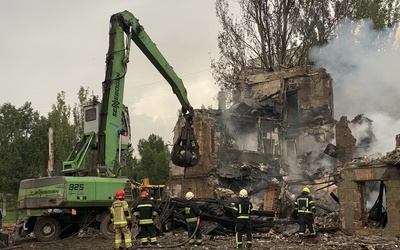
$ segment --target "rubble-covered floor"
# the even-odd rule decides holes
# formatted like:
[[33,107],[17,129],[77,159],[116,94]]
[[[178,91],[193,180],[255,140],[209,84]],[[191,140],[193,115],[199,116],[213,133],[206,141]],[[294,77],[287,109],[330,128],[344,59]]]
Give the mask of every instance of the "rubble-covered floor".
[[[317,237],[307,238],[302,240],[297,236],[293,236],[282,234],[267,233],[259,234],[254,234],[254,249],[308,249],[312,250],[337,249],[355,250],[357,249],[380,250],[400,249],[400,239],[393,237],[386,237],[377,235],[371,236],[348,236],[339,231],[332,233],[320,233]],[[57,241],[44,243],[38,242],[34,239],[21,241],[5,249],[21,249],[68,250],[72,249],[77,250],[112,249],[113,240],[103,238],[96,230],[89,234],[84,234],[80,236],[75,236]],[[144,248],[148,249],[235,249],[234,235],[220,236],[212,236],[208,235],[204,236],[204,245],[190,248],[187,246],[176,246],[176,244],[185,241],[187,236],[185,230],[177,230],[179,231],[166,233],[163,237],[158,237],[158,241],[161,246],[157,248]],[[134,242],[137,247],[139,244],[139,239]],[[171,248],[167,246],[175,246]]]

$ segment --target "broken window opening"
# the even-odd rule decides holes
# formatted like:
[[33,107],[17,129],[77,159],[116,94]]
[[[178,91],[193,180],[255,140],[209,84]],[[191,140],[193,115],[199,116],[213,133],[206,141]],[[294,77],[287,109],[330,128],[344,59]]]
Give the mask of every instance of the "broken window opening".
[[258,148],[258,133],[256,123],[248,122],[238,122],[234,123],[232,122],[229,127],[227,125],[226,134],[229,139],[229,144],[233,147],[245,151],[252,151],[257,152]]
[[372,181],[367,183],[371,183],[371,200],[368,204],[367,202],[367,209],[369,209],[369,214],[368,218],[369,222],[379,227],[383,227],[383,229],[386,225],[388,220],[387,215],[386,192],[386,186],[383,181]]
[[299,116],[298,111],[298,95],[297,91],[291,91],[293,92],[288,92],[286,93],[287,101],[287,106],[286,119],[289,124],[298,123]]
[[286,156],[288,160],[294,162],[297,156],[297,142],[296,144],[297,139],[287,139],[286,142]]
[[386,192],[386,187],[383,181],[377,180],[370,180],[372,181],[359,182],[357,183],[359,187],[360,195],[360,211],[361,215],[360,219],[362,223],[361,226],[363,227],[367,226],[372,227],[385,227],[388,220],[387,215]]
[[269,138],[268,134],[269,134],[268,132],[267,137],[267,139],[264,139],[263,142],[264,148],[264,152],[267,154],[273,154],[274,150],[275,140],[273,139],[269,139],[268,136]]
[[280,154],[279,145],[279,139],[278,128],[271,128],[270,126],[264,125],[261,132],[262,134],[262,142],[264,150],[264,154],[273,154],[278,155]]

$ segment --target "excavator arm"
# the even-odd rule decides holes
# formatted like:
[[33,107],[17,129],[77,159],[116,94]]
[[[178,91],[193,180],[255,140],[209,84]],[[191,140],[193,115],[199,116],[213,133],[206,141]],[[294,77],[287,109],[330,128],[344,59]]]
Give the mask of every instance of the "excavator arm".
[[165,78],[172,88],[173,92],[177,97],[181,104],[183,113],[192,109],[187,97],[187,92],[185,88],[181,79],[177,75],[173,69],[166,60],[156,46],[152,41],[145,31],[142,25],[140,25],[139,20],[134,17],[133,14],[127,11],[126,11],[115,14],[111,18],[111,23],[116,23],[121,25],[123,30],[127,36],[131,38],[134,42],[161,74]]
[[123,104],[124,87],[131,44],[131,39],[158,70],[170,85],[173,92],[177,97],[182,107],[182,115],[185,119],[185,123],[171,153],[171,160],[176,166],[187,167],[193,166],[197,163],[199,156],[199,148],[195,138],[192,126],[194,111],[187,98],[187,92],[181,80],[166,60],[135,17],[128,10],[110,16],[109,46],[106,58],[106,69],[101,105],[91,105],[85,112],[85,125],[95,121],[97,125],[96,138],[92,132],[92,125],[81,138],[74,150],[63,164],[63,175],[76,175],[89,150],[94,149],[98,151],[97,158],[97,169],[100,176],[118,176],[121,152],[130,146],[130,130],[128,109]]
[[185,118],[185,124],[178,139],[175,143],[171,155],[171,159],[176,166],[187,167],[193,166],[197,163],[199,156],[199,148],[194,136],[194,132],[192,127],[194,111],[187,98],[187,92],[181,79],[180,79],[145,31],[143,27],[135,17],[129,11],[124,11],[111,16],[110,22],[109,41],[109,48],[106,61],[106,76],[103,85],[103,98],[101,112],[101,119],[99,133],[99,148],[98,161],[105,164],[108,169],[115,169],[115,153],[118,149],[118,144],[116,140],[121,132],[121,108],[123,101],[123,93],[125,76],[129,60],[130,44],[131,39],[146,56],[168,82],[172,88],[173,93],[176,95],[182,107],[182,113]]

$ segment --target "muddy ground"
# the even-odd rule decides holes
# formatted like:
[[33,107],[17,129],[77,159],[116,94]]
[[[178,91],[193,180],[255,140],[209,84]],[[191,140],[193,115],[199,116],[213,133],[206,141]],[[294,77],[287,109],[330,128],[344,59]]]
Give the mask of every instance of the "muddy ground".
[[[328,233],[319,233],[317,237],[308,237],[301,239],[296,235],[289,235],[266,233],[255,233],[253,249],[308,249],[312,250],[337,249],[347,249],[345,250],[362,249],[374,250],[383,249],[400,249],[400,239],[395,237],[373,236],[348,236],[339,231]],[[92,230],[89,232],[82,232],[67,238],[51,242],[39,242],[33,238],[22,239],[3,249],[21,249],[70,250],[112,249],[113,240],[103,238],[101,234],[96,230]],[[190,247],[186,245],[179,246],[180,243],[184,243],[188,237],[184,229],[173,232],[169,232],[157,237],[160,246],[156,248],[145,248],[148,249],[219,249],[235,249],[234,235],[218,236],[205,235],[203,246]],[[139,247],[139,240],[135,240],[133,249],[144,249]]]

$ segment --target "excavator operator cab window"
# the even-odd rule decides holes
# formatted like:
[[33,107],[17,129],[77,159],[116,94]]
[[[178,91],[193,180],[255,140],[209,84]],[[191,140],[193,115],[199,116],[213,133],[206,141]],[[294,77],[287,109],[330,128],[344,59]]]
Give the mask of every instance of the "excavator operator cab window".
[[97,110],[96,108],[93,108],[85,110],[85,121],[87,122],[92,121],[97,119]]
[[84,109],[84,133],[89,133],[93,132],[98,133],[100,120],[100,115],[101,105],[99,102],[98,104],[85,106]]

